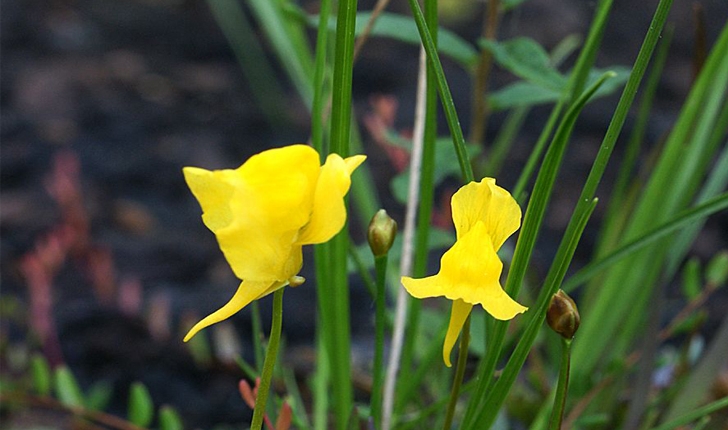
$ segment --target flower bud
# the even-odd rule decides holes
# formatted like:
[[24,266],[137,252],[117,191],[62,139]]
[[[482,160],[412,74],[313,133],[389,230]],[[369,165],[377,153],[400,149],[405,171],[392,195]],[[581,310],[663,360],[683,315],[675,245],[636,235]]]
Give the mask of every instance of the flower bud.
[[291,277],[288,281],[288,285],[291,287],[297,287],[301,285],[305,282],[305,278],[301,276],[296,275]]
[[572,298],[567,295],[563,290],[559,290],[552,298],[546,317],[548,325],[557,333],[566,339],[572,339],[578,329],[580,322],[580,316],[576,305]]
[[384,209],[380,209],[373,217],[369,225],[368,232],[368,241],[372,252],[375,257],[380,257],[386,255],[393,244],[397,231],[397,224],[387,213]]

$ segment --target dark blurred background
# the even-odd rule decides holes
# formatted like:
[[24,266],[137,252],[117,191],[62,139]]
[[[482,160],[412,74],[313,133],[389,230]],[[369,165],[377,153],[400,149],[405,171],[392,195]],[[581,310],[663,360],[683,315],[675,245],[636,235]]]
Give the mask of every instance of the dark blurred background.
[[[30,344],[42,345],[54,363],[67,362],[85,387],[101,379],[113,386],[112,411],[123,413],[129,383],[138,380],[148,385],[156,404],[174,404],[192,426],[245,422],[249,413],[235,388],[242,373],[229,359],[231,352],[217,347],[212,361],[191,355],[181,342],[183,328],[228,300],[238,283],[222,258],[213,237],[200,222],[200,210],[183,182],[181,167],[232,168],[262,149],[308,140],[310,118],[281,69],[277,70],[288,97],[279,102],[283,123],[271,126],[253,101],[251,90],[205,2],[186,0],[3,0],[1,19],[2,53],[1,70],[0,249],[2,260],[3,335],[13,344],[32,332],[42,332]],[[707,0],[698,2],[675,2],[670,18],[675,35],[647,133],[647,148],[655,146],[668,131],[693,80],[693,64],[702,28],[709,47],[728,18],[728,1]],[[404,133],[411,128],[418,47],[373,37],[364,48],[353,75],[357,118],[373,110],[372,96],[392,96],[399,106],[393,128]],[[580,119],[535,259],[534,270],[545,272],[616,104],[616,95],[591,104]],[[530,35],[549,50],[568,35],[587,31],[597,2],[578,0],[531,0],[503,18],[499,39]],[[596,65],[629,65],[634,60],[657,1],[617,0]],[[310,263],[303,272],[310,284],[287,292],[284,329],[291,363],[304,373],[312,367],[316,299]],[[498,181],[512,187],[549,112],[548,107],[534,108]],[[479,36],[482,1],[452,0],[443,2],[443,23],[471,42]],[[365,144],[384,206],[398,217],[403,211],[386,186],[397,168],[365,132]],[[365,311],[371,300],[356,282],[352,294],[355,359],[366,360],[371,325]],[[236,332],[208,330],[207,335],[251,360],[248,311],[232,319]],[[467,73],[446,59],[446,70],[463,125],[469,123],[470,83]],[[728,244],[725,213],[712,218],[694,251],[705,259]],[[490,86],[497,88],[514,78],[496,67]],[[585,240],[575,264],[587,260],[593,232]],[[502,114],[490,120],[489,138],[497,132]],[[388,10],[407,14],[405,2],[394,2]],[[317,2],[302,2],[304,10],[317,12]],[[608,191],[614,168],[607,173],[602,192]],[[269,302],[262,301],[263,322],[268,320]],[[372,1],[361,1],[360,10],[371,10]],[[621,148],[617,148],[612,164],[618,164]],[[698,14],[704,18],[704,27],[696,24]]]

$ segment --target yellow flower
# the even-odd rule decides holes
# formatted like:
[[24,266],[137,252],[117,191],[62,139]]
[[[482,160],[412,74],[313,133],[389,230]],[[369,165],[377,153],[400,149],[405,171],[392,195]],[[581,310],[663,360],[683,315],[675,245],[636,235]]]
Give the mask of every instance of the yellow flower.
[[210,171],[194,167],[185,167],[183,171],[187,184],[202,208],[202,221],[215,234],[221,250],[236,276],[242,281],[232,299],[221,308],[196,324],[183,339],[187,341],[201,329],[228,318],[248,304],[291,283],[295,285],[301,282],[296,276],[302,266],[302,245],[326,242],[343,228],[346,218],[344,198],[349,189],[351,173],[367,158],[362,155],[343,158],[336,154],[329,155],[324,165],[320,165],[318,152],[306,145],[299,144],[265,151],[252,157],[236,170],[229,169]]
[[438,274],[421,279],[402,277],[402,283],[407,291],[416,298],[444,296],[453,301],[450,321],[443,348],[443,358],[446,365],[451,366],[450,353],[473,306],[479,304],[496,319],[507,320],[528,309],[511,298],[501,287],[500,280],[503,264],[496,253],[506,239],[520,227],[521,211],[513,197],[504,189],[496,185],[494,178],[485,178],[480,182],[472,182],[460,188],[451,198],[452,214],[457,236],[456,243],[441,257],[441,267]]

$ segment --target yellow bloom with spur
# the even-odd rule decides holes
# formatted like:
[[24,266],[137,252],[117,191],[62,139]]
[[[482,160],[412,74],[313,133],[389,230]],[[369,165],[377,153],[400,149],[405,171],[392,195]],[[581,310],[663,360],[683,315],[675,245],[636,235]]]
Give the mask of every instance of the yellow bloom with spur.
[[336,154],[329,155],[324,165],[320,165],[318,153],[310,146],[299,144],[265,151],[253,156],[238,168],[212,171],[194,167],[185,167],[183,171],[186,182],[201,206],[203,223],[215,234],[221,250],[236,276],[242,281],[232,299],[221,308],[197,323],[184,338],[186,342],[202,329],[228,318],[251,302],[269,294],[287,285],[298,285],[304,280],[297,276],[302,266],[302,245],[325,243],[343,228],[346,220],[344,197],[350,188],[350,175],[367,157],[360,155],[344,158]]
[[443,358],[446,365],[451,366],[450,353],[473,306],[479,304],[496,319],[507,320],[528,309],[512,299],[501,287],[500,278],[503,266],[497,252],[508,237],[518,230],[521,220],[521,210],[509,192],[498,186],[493,178],[485,178],[480,182],[472,182],[460,188],[453,196],[451,202],[453,220],[456,230],[457,242],[441,257],[441,267],[438,274],[420,279],[402,277],[402,284],[411,295],[417,298],[444,296],[453,301],[450,321],[443,348]]

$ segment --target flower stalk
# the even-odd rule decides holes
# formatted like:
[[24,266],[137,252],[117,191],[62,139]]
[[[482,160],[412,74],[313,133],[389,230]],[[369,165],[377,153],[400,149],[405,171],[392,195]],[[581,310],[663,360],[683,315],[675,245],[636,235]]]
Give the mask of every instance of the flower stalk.
[[453,420],[461,386],[463,381],[467,360],[470,335],[470,316],[468,316],[463,327],[459,346],[457,366],[449,399],[445,420],[443,426],[443,430],[450,430]]
[[382,419],[382,407],[384,372],[383,367],[383,357],[386,317],[386,293],[385,286],[389,252],[396,236],[397,223],[382,209],[375,214],[370,223],[368,231],[368,241],[375,260],[376,284],[375,311],[375,349],[373,375],[373,384],[370,405],[372,417],[376,428],[383,428]]
[[255,405],[251,426],[251,430],[257,430],[261,429],[265,415],[265,409],[270,388],[273,371],[276,361],[280,342],[280,338],[282,326],[283,306],[283,295],[284,289],[280,289],[274,292],[273,299],[272,325],[261,377],[261,381]]
[[562,349],[560,369],[556,392],[552,411],[549,423],[549,430],[560,430],[562,424],[569,381],[571,350],[572,339],[563,337],[561,339]]

